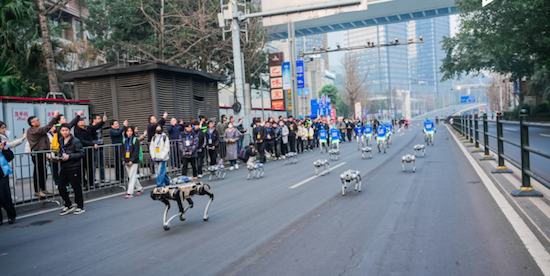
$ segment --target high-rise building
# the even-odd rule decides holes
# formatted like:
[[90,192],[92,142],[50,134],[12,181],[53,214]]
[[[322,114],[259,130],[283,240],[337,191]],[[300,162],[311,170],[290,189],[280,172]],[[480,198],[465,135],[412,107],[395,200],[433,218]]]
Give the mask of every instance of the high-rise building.
[[450,19],[449,16],[410,21],[408,26],[409,36],[418,39],[419,35],[423,37],[424,43],[409,46],[410,84],[411,98],[421,98],[425,100],[428,107],[435,108],[444,106],[449,104],[452,85],[452,81],[441,82],[442,75],[440,68],[442,61],[445,57],[445,53],[442,49],[442,44],[443,36],[450,37]]
[[[408,66],[408,51],[407,47],[379,47],[353,52],[359,57],[360,63],[360,72],[367,75],[368,89],[370,98],[381,97],[385,97],[390,90],[401,89],[407,90],[409,77]],[[369,42],[377,44],[384,44],[393,41],[397,38],[401,41],[407,40],[407,22],[384,25],[379,25],[371,27],[349,30],[344,32],[346,47],[363,46]]]

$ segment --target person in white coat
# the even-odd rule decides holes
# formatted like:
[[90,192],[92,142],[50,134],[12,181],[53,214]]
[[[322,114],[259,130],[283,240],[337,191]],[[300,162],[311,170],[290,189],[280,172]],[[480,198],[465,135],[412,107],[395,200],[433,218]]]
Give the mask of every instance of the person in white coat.
[[285,159],[285,156],[288,152],[289,132],[289,131],[288,127],[283,123],[285,122],[281,121],[280,120],[279,125],[281,132],[281,136],[282,138],[280,142],[281,142],[281,154],[283,159]]
[[170,157],[170,141],[168,135],[162,132],[162,128],[160,125],[156,127],[156,132],[154,136],[153,136],[149,145],[149,150],[151,158],[155,162],[158,169],[157,182],[157,187],[163,187],[166,185],[170,185],[170,180],[166,173],[166,164]]

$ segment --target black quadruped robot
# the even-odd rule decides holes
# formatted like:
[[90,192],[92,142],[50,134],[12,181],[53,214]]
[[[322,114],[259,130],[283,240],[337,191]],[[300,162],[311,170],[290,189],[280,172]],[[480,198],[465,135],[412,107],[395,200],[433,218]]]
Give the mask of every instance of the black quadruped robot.
[[[166,207],[163,218],[163,227],[166,231],[170,229],[170,223],[175,217],[179,216],[181,222],[185,220],[185,213],[189,208],[193,208],[193,201],[190,199],[195,195],[208,195],[210,199],[206,206],[203,218],[204,221],[209,221],[208,212],[210,205],[214,198],[214,196],[209,185],[201,182],[193,182],[189,183],[189,179],[186,177],[185,184],[163,187],[158,187],[151,191],[151,198],[154,200],[158,200],[164,203]],[[179,209],[179,213],[174,215],[168,219],[168,212],[170,208],[170,204],[169,200],[173,200],[177,202]],[[184,208],[184,200],[188,202],[188,206]]]

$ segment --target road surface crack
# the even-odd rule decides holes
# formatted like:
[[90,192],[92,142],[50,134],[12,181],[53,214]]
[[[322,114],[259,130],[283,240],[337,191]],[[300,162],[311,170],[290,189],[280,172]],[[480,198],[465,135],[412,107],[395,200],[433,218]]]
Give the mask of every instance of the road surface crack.
[[[344,267],[344,271],[343,272],[338,275],[341,276],[347,272],[347,270],[355,268],[359,266],[363,259],[363,257],[353,266],[348,268]],[[353,246],[351,249],[352,255],[351,254],[350,259],[351,261],[354,256],[355,256],[355,252]]]

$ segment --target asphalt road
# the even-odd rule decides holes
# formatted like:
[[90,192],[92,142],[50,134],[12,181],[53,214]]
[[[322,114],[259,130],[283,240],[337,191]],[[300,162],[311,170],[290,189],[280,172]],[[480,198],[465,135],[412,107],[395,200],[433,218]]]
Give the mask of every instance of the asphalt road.
[[[169,232],[162,229],[163,204],[145,195],[129,199],[119,196],[86,204],[86,214],[59,216],[56,211],[18,220],[16,224],[0,226],[0,266],[3,275],[337,275],[542,275],[540,271],[515,232],[447,131],[439,130],[435,136],[435,146],[428,147],[426,157],[418,159],[416,173],[412,173],[410,163],[405,173],[401,169],[401,156],[408,153],[413,154],[412,146],[423,141],[421,128],[414,128],[395,134],[394,141],[386,154],[375,153],[372,159],[362,160],[354,142],[341,145],[342,159],[331,163],[331,167],[340,166],[327,175],[305,181],[314,175],[313,161],[328,156],[317,151],[301,154],[297,164],[284,166],[284,160],[266,164],[265,178],[246,181],[246,170],[228,172],[226,179],[207,181],[213,188],[215,199],[211,207],[209,221],[204,222],[201,217],[208,198],[195,196],[195,208],[188,210],[186,222],[174,221]],[[339,174],[348,169],[360,170],[363,177],[363,189],[360,194],[348,187],[346,196],[342,196]],[[294,189],[288,188],[298,183],[304,184]]]

